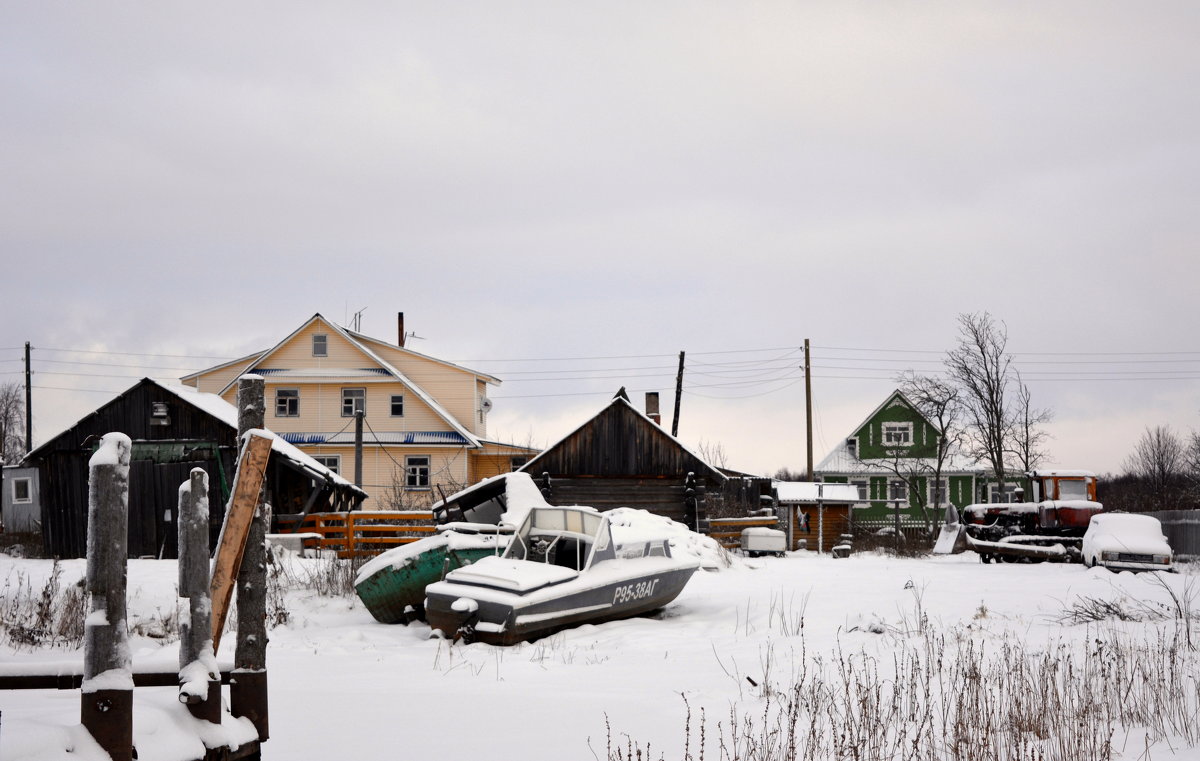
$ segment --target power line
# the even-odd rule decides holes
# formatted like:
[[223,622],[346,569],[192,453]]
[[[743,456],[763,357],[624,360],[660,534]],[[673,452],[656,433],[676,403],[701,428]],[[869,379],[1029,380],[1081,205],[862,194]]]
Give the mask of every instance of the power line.
[[214,355],[193,355],[158,353],[141,353],[98,350],[39,347],[31,347],[37,351],[44,351],[70,353],[127,356],[176,358],[191,359],[213,359],[221,361],[231,361],[239,358]]

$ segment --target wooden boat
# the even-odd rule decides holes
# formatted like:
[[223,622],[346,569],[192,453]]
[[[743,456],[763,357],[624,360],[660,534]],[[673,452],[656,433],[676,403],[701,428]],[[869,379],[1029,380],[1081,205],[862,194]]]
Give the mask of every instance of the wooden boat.
[[439,527],[439,534],[381,553],[361,567],[355,581],[355,591],[375,620],[388,624],[407,623],[414,619],[424,618],[425,588],[451,571],[471,564],[483,558],[503,552],[512,533],[511,526],[462,523],[450,523]]
[[431,507],[439,534],[385,552],[364,565],[356,576],[355,589],[365,606],[378,621],[391,624],[409,622],[415,618],[424,618],[423,606],[426,586],[444,577],[448,572],[471,564],[486,556],[502,554],[513,531],[513,523],[520,522],[531,507],[546,505],[538,488],[527,473],[506,473],[481,481],[436,503]]
[[677,597],[700,563],[695,557],[672,557],[669,539],[632,531],[616,539],[608,518],[589,507],[532,507],[502,556],[485,557],[470,565],[448,573],[444,579],[426,587],[425,612],[431,628],[447,637],[505,645],[541,637],[566,627],[638,616],[662,608]]

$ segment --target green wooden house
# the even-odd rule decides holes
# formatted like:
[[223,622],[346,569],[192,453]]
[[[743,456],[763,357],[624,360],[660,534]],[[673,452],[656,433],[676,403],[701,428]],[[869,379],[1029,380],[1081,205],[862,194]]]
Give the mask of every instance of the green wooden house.
[[[944,458],[939,479],[935,477],[941,432],[897,389],[823,459],[814,474],[817,479],[828,483],[848,483],[857,486],[860,502],[855,506],[854,521],[859,522],[894,520],[896,504],[900,505],[901,518],[906,523],[925,523],[926,519],[939,522],[948,501],[959,507],[988,499],[981,486],[988,483],[983,470],[971,459],[953,447]],[[996,494],[996,502],[1005,495]]]

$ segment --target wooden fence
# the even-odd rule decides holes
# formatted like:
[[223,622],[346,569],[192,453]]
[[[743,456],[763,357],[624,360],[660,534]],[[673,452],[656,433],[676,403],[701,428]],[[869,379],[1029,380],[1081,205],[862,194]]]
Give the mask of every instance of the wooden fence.
[[719,518],[710,519],[708,535],[717,540],[727,549],[735,549],[740,548],[741,533],[745,528],[763,527],[775,529],[779,528],[778,518],[771,516],[765,517]]
[[353,512],[313,513],[303,517],[282,515],[276,517],[281,532],[315,534],[320,537],[304,543],[306,548],[336,552],[338,557],[345,558],[371,556],[395,547],[415,541],[436,532],[432,511],[355,511]]
[[1145,513],[1156,518],[1162,523],[1163,531],[1177,559],[1184,560],[1193,560],[1200,556],[1200,511],[1194,510],[1170,510]]

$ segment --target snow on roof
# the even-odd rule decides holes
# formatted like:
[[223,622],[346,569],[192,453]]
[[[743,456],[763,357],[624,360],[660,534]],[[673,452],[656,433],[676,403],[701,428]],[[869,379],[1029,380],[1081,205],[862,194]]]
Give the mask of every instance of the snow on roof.
[[[406,386],[433,410],[441,418],[468,441],[471,448],[481,448],[479,440],[451,414],[432,396],[395,367],[383,359],[347,330],[326,319],[321,313],[316,313],[302,325],[274,346],[260,354],[251,365],[251,368],[265,360],[313,322],[319,320]],[[236,383],[236,378],[226,385],[219,393],[223,394]]]
[[832,502],[860,502],[857,486],[850,484],[808,482],[773,482],[780,503],[814,503],[818,500]]
[[[193,387],[180,385],[170,385],[151,379],[146,379],[164,389],[174,394],[184,402],[216,418],[236,430],[238,426],[238,413],[235,407],[215,394],[199,391]],[[349,481],[323,465],[272,431],[261,429],[263,434],[272,439],[272,450],[319,476],[344,488],[348,487],[366,496],[364,492]]]
[[[814,470],[819,473],[835,473],[839,474],[874,473],[890,470],[894,462],[889,459],[860,459],[850,453],[846,441],[842,440],[820,463]],[[948,453],[942,467],[942,473],[955,473],[972,472],[977,469],[977,461],[957,451]],[[936,466],[936,458],[904,458],[903,462],[924,470],[934,470]]]

